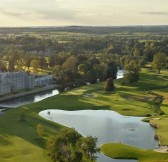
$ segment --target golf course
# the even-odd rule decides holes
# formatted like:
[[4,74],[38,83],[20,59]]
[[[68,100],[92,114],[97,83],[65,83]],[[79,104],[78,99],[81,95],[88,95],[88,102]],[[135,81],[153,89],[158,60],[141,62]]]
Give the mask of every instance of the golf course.
[[[64,126],[43,118],[38,115],[41,111],[48,109],[56,109],[69,111],[82,110],[112,110],[126,116],[148,117],[146,121],[154,125],[157,125],[156,134],[159,139],[160,146],[168,146],[168,75],[168,71],[161,71],[161,74],[156,74],[156,71],[150,71],[146,69],[141,69],[139,81],[130,86],[125,86],[121,84],[121,79],[115,81],[115,92],[108,92],[104,91],[104,83],[100,82],[100,83],[80,87],[60,93],[60,94],[46,99],[39,102],[12,109],[5,111],[0,114],[0,162],[31,162],[29,161],[42,162],[51,161],[48,155],[46,144],[49,137],[60,131]],[[141,162],[168,162],[168,153],[158,153],[151,150],[145,150],[129,146],[119,143],[112,143],[110,144],[104,144],[101,148],[101,152],[112,158],[121,159],[136,159]],[[162,114],[157,113],[152,106],[154,100],[157,96],[162,96],[163,101],[160,107]],[[42,125],[44,129],[43,139],[37,139],[36,130],[38,124]],[[24,116],[24,120],[21,120]]]

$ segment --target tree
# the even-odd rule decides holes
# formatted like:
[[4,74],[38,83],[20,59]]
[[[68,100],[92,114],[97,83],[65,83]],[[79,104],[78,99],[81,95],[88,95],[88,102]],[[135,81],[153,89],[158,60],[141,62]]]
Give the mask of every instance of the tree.
[[135,57],[139,58],[140,56],[140,50],[137,48],[135,48],[133,52],[134,57]]
[[165,68],[168,69],[168,55],[165,60],[166,64],[165,63]]
[[78,60],[76,57],[72,56],[71,56],[67,58],[63,65],[63,68],[67,69],[71,69],[73,72],[76,68],[77,70],[77,66]]
[[95,154],[100,151],[99,150],[96,145],[97,141],[97,138],[94,138],[90,136],[85,138],[86,137],[83,137],[77,132],[73,129],[71,129],[63,128],[59,133],[54,136],[50,137],[47,144],[48,144],[49,155],[53,161],[54,162],[80,162],[84,159],[93,161],[96,160],[97,156],[96,158]]
[[44,133],[44,129],[42,125],[40,124],[38,124],[36,130],[37,138],[40,139],[42,138]]
[[71,162],[73,159],[73,155],[75,150],[76,152],[76,145],[78,139],[82,136],[75,131],[75,130],[63,128],[57,135],[50,137],[50,139],[48,141],[48,146],[49,154],[52,160],[55,162],[59,161],[64,162]]
[[13,59],[10,59],[8,62],[8,70],[9,72],[13,72],[15,69],[14,63],[15,64]]
[[41,69],[45,69],[47,66],[47,62],[45,58],[44,57],[40,57],[38,60],[38,64]]
[[132,60],[133,61],[129,61],[131,62],[125,66],[126,72],[124,75],[122,82],[122,84],[131,84],[138,81],[139,79],[139,75],[140,67],[136,61]]
[[117,77],[117,73],[118,69],[117,68],[117,64],[114,62],[110,62],[108,65],[107,74],[107,78],[111,78],[116,79]]
[[104,89],[106,90],[104,91],[114,91],[115,90],[114,83],[112,78],[108,78],[105,83]]
[[152,63],[153,67],[157,69],[158,70],[158,74],[160,74],[161,68],[162,70],[165,66],[166,62],[166,55],[162,53],[157,53],[159,54],[154,55],[154,58]]
[[4,72],[7,71],[7,67],[5,63],[1,61],[0,62],[0,71]]
[[95,161],[97,158],[98,157],[94,155],[98,152],[99,152],[99,148],[96,146],[97,140],[97,138],[93,138],[92,136],[87,136],[89,137],[81,138],[81,140],[79,142],[79,147],[80,149],[87,158],[88,159],[92,160],[90,161]]
[[33,56],[29,54],[30,55],[27,55],[24,57],[25,65],[28,69],[28,71],[31,65],[31,61],[33,60]]
[[19,58],[21,59],[17,60],[15,66],[16,64],[16,69],[19,71],[23,71],[24,67],[25,67],[25,63],[23,58]]
[[62,76],[60,76],[62,68],[60,67],[62,66],[56,65],[55,65],[52,70],[52,71],[55,76],[60,78]]
[[55,65],[55,55],[51,55],[51,57],[50,55],[48,59],[49,63],[49,66],[52,67]]
[[106,63],[103,63],[99,64],[94,65],[93,69],[94,67],[94,69],[97,73],[97,79],[101,80],[99,81],[104,81],[107,77],[107,73],[108,65]]
[[81,64],[78,66],[78,70],[80,74],[80,75],[85,76],[88,70],[88,68],[87,64]]
[[144,66],[148,63],[147,62],[145,57],[141,57],[138,63],[140,67],[146,67]]
[[38,66],[39,68],[38,60],[37,59],[33,59],[31,62],[31,67],[33,68],[33,72],[36,73],[38,72]]
[[164,111],[162,111],[160,107],[163,101],[163,97],[158,95],[152,100],[151,105],[151,107],[155,113],[158,113],[160,115],[164,115],[165,114]]
[[96,82],[98,78],[98,72],[96,70],[92,69],[88,71],[86,75],[86,80],[92,83],[96,83]]

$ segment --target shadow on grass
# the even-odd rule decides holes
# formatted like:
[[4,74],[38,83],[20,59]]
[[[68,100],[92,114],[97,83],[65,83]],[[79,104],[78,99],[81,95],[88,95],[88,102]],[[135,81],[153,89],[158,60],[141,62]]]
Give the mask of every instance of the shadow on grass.
[[13,143],[12,142],[8,140],[8,136],[5,134],[2,135],[1,133],[0,138],[0,145],[3,146],[9,145]]
[[161,108],[162,106],[168,109],[168,104],[161,104]]
[[[39,112],[48,109],[59,109],[71,111],[78,110],[91,110],[89,109],[96,110],[106,110],[111,109],[107,106],[97,106],[96,103],[88,103],[87,99],[83,100],[82,101],[81,96],[73,95],[63,96],[65,95],[59,95],[39,102],[24,106],[27,108],[25,112],[26,116],[25,121],[20,121],[20,116],[21,108],[12,109],[8,111],[2,116],[0,118],[0,136],[1,134],[0,144],[2,143],[3,147],[11,144],[10,141],[13,137],[19,137],[20,138],[32,144],[42,148],[46,149],[46,141],[49,136],[54,134],[60,130],[63,126],[61,125],[48,120],[44,119],[38,115]],[[43,125],[44,129],[44,139],[46,140],[37,140],[36,135],[36,129],[38,124],[39,124]],[[15,138],[14,138],[13,144],[15,141],[16,143]],[[23,146],[24,148],[24,143]]]
[[[35,145],[42,148],[46,148],[46,140],[50,134],[53,134],[57,132],[61,127],[60,125],[56,124],[41,118],[31,117],[28,113],[26,116],[25,121],[18,120],[20,119],[20,114],[14,112],[14,109],[12,113],[11,114],[10,110],[4,114],[3,117],[0,117],[0,145],[5,147],[11,145],[10,147],[15,147],[17,144],[14,143],[19,141],[20,142],[22,141],[18,139],[23,139],[23,147],[24,149],[25,143],[24,141],[26,141]],[[39,123],[43,125],[44,129],[44,140],[39,141],[39,140],[36,139],[36,128]]]

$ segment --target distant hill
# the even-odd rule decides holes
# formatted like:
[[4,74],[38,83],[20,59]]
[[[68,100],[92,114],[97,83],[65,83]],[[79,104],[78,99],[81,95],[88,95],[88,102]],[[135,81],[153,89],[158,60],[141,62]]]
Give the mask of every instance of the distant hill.
[[108,26],[101,27],[99,26],[75,26],[57,27],[9,27],[11,28],[1,27],[0,29],[0,33],[11,33],[16,34],[14,33],[29,32],[73,32],[86,33],[106,34],[113,33],[126,32],[131,33],[140,32],[144,33],[142,32],[163,33],[167,33],[168,31],[168,25],[162,26],[162,25],[160,26],[110,26],[112,27]]

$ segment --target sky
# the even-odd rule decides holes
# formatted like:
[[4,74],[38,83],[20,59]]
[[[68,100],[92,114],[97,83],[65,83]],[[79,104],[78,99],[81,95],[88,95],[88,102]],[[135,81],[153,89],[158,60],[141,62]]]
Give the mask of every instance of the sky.
[[0,27],[11,27],[34,26],[67,26],[71,25],[98,26],[117,26],[140,25],[168,25],[168,0],[0,0]]

